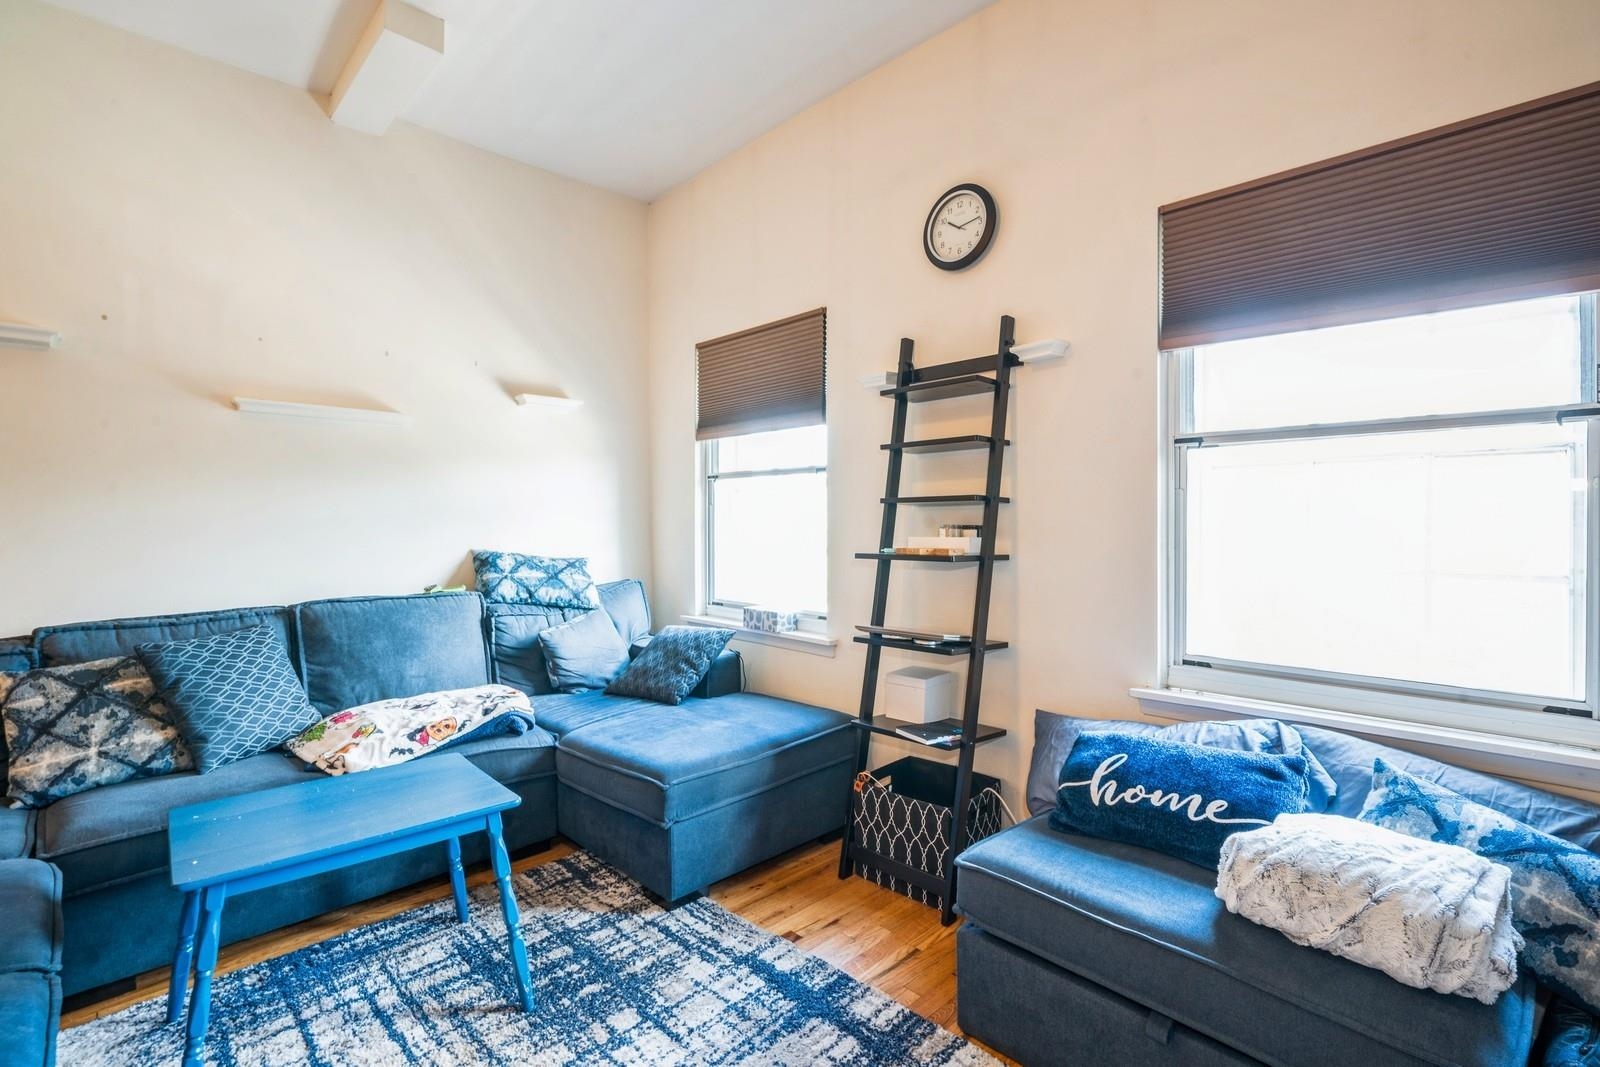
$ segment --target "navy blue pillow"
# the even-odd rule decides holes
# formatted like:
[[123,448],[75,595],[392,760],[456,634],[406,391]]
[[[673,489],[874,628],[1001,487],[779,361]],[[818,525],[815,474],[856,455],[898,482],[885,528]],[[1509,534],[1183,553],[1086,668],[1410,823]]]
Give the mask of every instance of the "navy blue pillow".
[[200,638],[138,647],[137,654],[174,715],[200,774],[228,764],[272,749],[321,719],[294,671],[282,639],[272,627],[260,625]]
[[1222,843],[1230,834],[1270,824],[1279,814],[1306,812],[1309,789],[1307,761],[1303,757],[1220,749],[1125,732],[1086,732],[1079,735],[1061,769],[1057,805],[1048,822],[1054,829],[1148,847],[1214,870],[1218,865]]
[[657,633],[633,662],[605,690],[606,694],[638,697],[677,706],[696,687],[734,634],[734,630],[691,626],[669,626]]
[[543,650],[550,683],[558,692],[572,692],[587,689],[603,688],[619,675],[629,663],[628,647],[606,610],[594,610],[567,622],[546,628],[539,633],[538,640]]

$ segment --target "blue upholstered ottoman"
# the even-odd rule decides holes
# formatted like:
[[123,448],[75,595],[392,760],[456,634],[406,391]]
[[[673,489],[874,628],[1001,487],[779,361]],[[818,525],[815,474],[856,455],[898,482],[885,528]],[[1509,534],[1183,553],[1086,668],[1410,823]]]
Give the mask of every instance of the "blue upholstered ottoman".
[[58,870],[45,862],[26,859],[0,859],[0,915],[7,916],[8,930],[0,942],[0,1067],[50,1067],[54,1062],[61,998],[59,975],[61,960],[61,882]]

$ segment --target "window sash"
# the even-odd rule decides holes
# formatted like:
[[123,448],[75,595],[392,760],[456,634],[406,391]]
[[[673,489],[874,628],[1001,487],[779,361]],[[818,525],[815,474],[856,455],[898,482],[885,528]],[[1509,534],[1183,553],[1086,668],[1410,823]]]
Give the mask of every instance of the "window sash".
[[[1201,434],[1193,433],[1193,349],[1185,348],[1163,352],[1163,373],[1166,383],[1165,421],[1168,426],[1163,497],[1165,550],[1163,684],[1206,689],[1238,696],[1294,702],[1296,695],[1342,709],[1371,715],[1374,708],[1391,706],[1396,698],[1438,708],[1510,709],[1520,713],[1544,711],[1600,718],[1600,559],[1595,558],[1600,544],[1600,403],[1305,426],[1291,426]],[[1526,694],[1213,657],[1190,659],[1187,650],[1187,461],[1191,449],[1227,444],[1298,440],[1480,426],[1494,426],[1573,421],[1585,420],[1589,469],[1586,484],[1586,551],[1584,620],[1585,694],[1583,700],[1542,699]],[[1595,399],[1596,364],[1595,293],[1583,297],[1582,358],[1586,398]]]
[[[704,538],[702,600],[708,609],[720,608],[733,612],[751,606],[756,606],[754,602],[717,598],[715,594],[715,575],[716,515],[715,487],[718,481],[762,477],[778,477],[790,475],[827,474],[827,465],[805,465],[793,467],[722,472],[718,468],[718,438],[700,442],[704,501],[703,524]],[[795,613],[804,623],[826,621],[827,612],[812,609],[796,609]]]

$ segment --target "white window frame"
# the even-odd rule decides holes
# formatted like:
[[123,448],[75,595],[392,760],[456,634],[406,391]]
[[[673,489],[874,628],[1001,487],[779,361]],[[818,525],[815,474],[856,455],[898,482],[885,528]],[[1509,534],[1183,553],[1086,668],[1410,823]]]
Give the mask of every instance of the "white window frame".
[[[1307,708],[1569,745],[1600,746],[1600,601],[1600,406],[1597,402],[1596,293],[1580,296],[1584,403],[1549,407],[1200,434],[1192,433],[1193,349],[1170,350],[1159,354],[1163,397],[1161,412],[1161,623],[1158,682],[1161,688]],[[1210,444],[1302,439],[1486,425],[1583,420],[1588,432],[1587,529],[1573,531],[1586,539],[1585,699],[1535,703],[1518,694],[1240,661],[1185,659],[1186,507],[1184,476],[1187,450]]]
[[[822,473],[826,479],[828,469],[827,464],[733,472],[719,472],[717,440],[700,442],[699,457],[701,496],[701,513],[702,551],[700,589],[701,613],[687,618],[693,622],[742,622],[744,609],[749,603],[714,599],[715,507],[715,487],[719,480],[757,476],[773,476]],[[743,631],[743,637],[770,637],[775,639],[765,643],[786,644],[825,645],[830,654],[835,642],[828,635],[826,611],[797,610],[799,633],[792,635],[764,635],[757,631]],[[832,579],[829,572],[824,581]]]

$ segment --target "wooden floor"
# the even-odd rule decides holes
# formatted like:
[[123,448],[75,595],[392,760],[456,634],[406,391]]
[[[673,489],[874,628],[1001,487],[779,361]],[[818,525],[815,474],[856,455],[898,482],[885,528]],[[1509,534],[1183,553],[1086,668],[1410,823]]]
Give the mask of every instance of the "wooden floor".
[[[715,885],[708,896],[732,912],[822,958],[943,1027],[959,1032],[955,1016],[955,930],[939,925],[938,912],[857,878],[837,879],[838,844],[813,843]],[[440,879],[223,948],[217,973],[221,974],[286,953],[449,895],[448,883]],[[169,972],[166,968],[140,975],[133,990],[63,1014],[62,1026],[71,1027],[165,993]],[[513,864],[523,870],[569,855],[575,847],[560,840],[551,849]],[[488,871],[479,871],[469,879],[475,886],[491,880]]]

